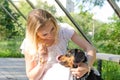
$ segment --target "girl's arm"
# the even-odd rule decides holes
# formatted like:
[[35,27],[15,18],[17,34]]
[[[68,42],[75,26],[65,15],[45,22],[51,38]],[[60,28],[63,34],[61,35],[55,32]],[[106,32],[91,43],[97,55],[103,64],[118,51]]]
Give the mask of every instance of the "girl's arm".
[[[88,72],[90,67],[92,67],[92,65],[93,65],[96,58],[96,51],[95,48],[90,44],[84,38],[81,37],[75,31],[72,37],[71,40],[81,48],[84,50],[85,50],[86,53],[87,53],[87,57],[88,59],[87,60],[88,60],[88,64],[87,65],[83,63],[84,64],[79,67],[78,69],[76,70],[76,72],[74,70],[72,70],[73,71],[73,75],[75,75],[78,74],[79,77],[83,76],[87,72]],[[83,74],[82,74],[82,70],[83,70]],[[84,66],[82,67],[82,66]],[[82,69],[82,68],[84,68]],[[81,67],[81,68],[80,67]],[[80,69],[81,69],[81,70]],[[78,71],[78,72],[77,72]],[[81,72],[80,72],[81,71]]]
[[86,52],[88,56],[88,64],[91,68],[96,58],[96,51],[94,47],[90,44],[83,38],[79,36],[75,31],[74,33],[71,39],[73,39],[71,40],[75,43],[81,48],[86,51]]
[[31,55],[27,52],[26,51],[25,56],[26,70],[27,75],[29,79],[30,80],[39,80],[42,76],[45,69],[46,63],[42,63],[44,64],[37,63],[37,62],[32,55]]

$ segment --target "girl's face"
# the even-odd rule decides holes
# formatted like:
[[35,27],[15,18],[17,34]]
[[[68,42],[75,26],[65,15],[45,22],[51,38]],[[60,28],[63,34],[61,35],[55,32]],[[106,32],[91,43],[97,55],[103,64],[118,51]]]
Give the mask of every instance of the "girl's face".
[[48,21],[44,26],[39,29],[38,30],[37,34],[41,42],[42,43],[48,46],[50,46],[55,42],[56,28],[52,21]]

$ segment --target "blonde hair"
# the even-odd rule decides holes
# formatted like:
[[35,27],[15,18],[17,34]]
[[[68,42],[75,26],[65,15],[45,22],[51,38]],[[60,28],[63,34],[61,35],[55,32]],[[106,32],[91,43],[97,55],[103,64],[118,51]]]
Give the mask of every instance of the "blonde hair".
[[44,27],[44,26],[48,21],[52,21],[55,26],[56,30],[55,41],[57,41],[58,26],[57,23],[56,19],[48,12],[45,10],[39,9],[35,9],[31,11],[28,16],[27,23],[26,34],[26,38],[31,42],[29,42],[31,45],[33,50],[34,49],[37,54],[38,46],[38,39],[37,34],[38,28],[43,27]]

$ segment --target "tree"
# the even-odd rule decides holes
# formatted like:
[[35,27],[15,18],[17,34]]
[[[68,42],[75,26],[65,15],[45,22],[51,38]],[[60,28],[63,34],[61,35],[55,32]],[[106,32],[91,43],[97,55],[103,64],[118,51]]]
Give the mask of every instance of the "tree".
[[[2,6],[4,6],[4,8],[11,14],[15,16],[13,17],[16,17],[15,12],[14,14],[10,8],[9,4],[7,0],[1,0],[0,3],[1,4],[0,11],[1,14],[0,15],[1,19],[0,17],[0,28],[3,30],[0,34],[1,35],[3,36],[1,37],[8,38],[12,38],[12,37],[17,34],[17,33],[15,29],[15,22],[11,19],[10,15],[7,15],[9,14],[4,11],[6,10],[3,10]],[[13,34],[14,34],[15,35],[13,35]]]
[[99,29],[98,31],[97,29],[97,33],[95,33],[94,41],[96,45],[96,46],[99,50],[100,52],[111,53],[115,54],[119,54],[120,52],[119,47],[120,49],[120,34],[119,36],[120,32],[119,25],[120,25],[120,21],[118,17],[117,16],[113,16],[111,19],[111,23],[107,24],[107,23],[102,24],[100,28]]
[[[88,10],[96,6],[98,6],[102,7],[104,4],[106,0],[71,0],[74,2],[75,6],[80,6],[81,5],[85,7],[85,6],[89,6],[89,9]],[[114,0],[115,2],[119,2],[120,0]]]
[[54,5],[49,5],[46,0],[44,3],[42,0],[37,0],[38,5],[37,3],[36,8],[39,8],[44,9],[48,11],[52,14],[55,14],[56,13],[56,9]]
[[[120,29],[118,29],[119,25],[120,25],[120,21],[118,17],[116,16],[115,16],[110,20],[113,22],[106,24],[108,23],[104,23],[94,20],[95,29],[94,32],[94,38],[92,40],[96,46],[98,50],[98,51],[103,52],[110,53],[119,54],[120,52],[119,47],[120,49],[119,41],[120,41],[119,37],[120,37],[119,35]],[[76,1],[83,2],[80,4],[76,4],[79,5],[80,14],[79,17],[75,17],[75,20],[77,20],[82,28],[86,35],[88,35],[87,32],[90,31],[91,31],[90,28],[92,29],[92,22],[90,22],[90,20],[94,21],[93,20],[88,18],[91,17],[86,15],[87,14],[81,15],[84,13],[86,13],[95,6],[99,6],[101,7],[103,6],[105,1],[103,0],[81,0],[83,1],[79,0],[74,0]],[[77,19],[81,19],[84,21],[82,22]],[[86,3],[88,7],[89,5],[89,10],[87,7],[86,9]],[[120,0],[116,0],[116,1],[120,1]],[[86,20],[85,18],[86,16]],[[91,27],[88,27],[89,26]]]

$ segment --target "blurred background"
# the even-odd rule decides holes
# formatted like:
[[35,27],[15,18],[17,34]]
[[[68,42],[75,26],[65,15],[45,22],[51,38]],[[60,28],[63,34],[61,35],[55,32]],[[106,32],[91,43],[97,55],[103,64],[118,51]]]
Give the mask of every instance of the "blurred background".
[[[120,0],[112,0],[114,1],[108,0],[60,0],[60,1],[65,8],[69,13],[77,24],[78,24],[80,29],[83,31],[86,36],[96,48],[99,53],[112,54],[116,55],[120,55]],[[25,36],[25,32],[27,16],[29,12],[30,11],[35,8],[40,8],[48,10],[50,13],[54,15],[58,22],[63,22],[68,23],[75,28],[78,33],[82,36],[83,36],[75,26],[69,19],[64,12],[56,2],[55,0],[0,0],[0,58],[24,58],[24,55],[22,55],[19,48],[20,48],[20,45],[23,40]],[[102,64],[99,65],[103,66],[99,69],[101,69],[101,75],[104,80],[120,80],[120,66],[117,62],[102,60]],[[70,41],[68,45],[69,50],[70,49],[77,48],[79,47]],[[98,67],[98,63],[96,60],[95,67]],[[113,4],[111,6],[111,3],[115,3]]]

